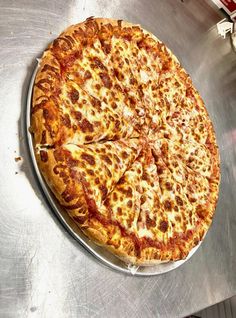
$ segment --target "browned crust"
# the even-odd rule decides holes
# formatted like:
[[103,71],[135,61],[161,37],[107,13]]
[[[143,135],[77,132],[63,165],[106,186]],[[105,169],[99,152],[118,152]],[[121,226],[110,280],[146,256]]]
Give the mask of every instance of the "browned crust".
[[[212,155],[214,164],[212,176],[209,181],[211,192],[209,203],[208,216],[197,227],[194,232],[187,233],[181,237],[172,240],[172,242],[160,248],[152,246],[153,242],[142,242],[142,247],[137,255],[137,247],[135,241],[128,236],[124,236],[118,225],[114,224],[109,224],[105,226],[98,218],[89,216],[89,207],[85,197],[84,189],[80,179],[72,178],[70,167],[63,168],[64,174],[55,174],[55,166],[58,166],[58,162],[55,158],[53,149],[45,150],[48,157],[46,162],[42,161],[43,156],[42,152],[43,148],[39,151],[35,149],[37,161],[40,169],[47,183],[53,192],[60,204],[67,209],[69,214],[89,238],[112,252],[126,262],[139,265],[152,265],[160,262],[173,261],[185,258],[189,252],[203,237],[210,226],[215,209],[218,197],[220,173],[219,162],[219,154],[214,131],[212,124],[209,119],[209,139],[207,145]],[[35,145],[54,145],[55,141],[51,136],[59,134],[59,129],[56,125],[51,127],[53,134],[49,134],[45,126],[51,124],[46,123],[42,113],[49,108],[53,108],[54,110],[52,122],[58,122],[59,118],[58,106],[50,96],[58,93],[57,89],[61,80],[61,66],[57,59],[52,52],[56,42],[54,41],[45,52],[40,63],[38,72],[36,77],[33,96],[32,121],[31,122]],[[124,21],[120,22],[110,19],[99,18],[95,19],[88,19],[84,22],[71,26],[64,31],[58,38],[69,37],[68,44],[65,40],[66,49],[70,49],[70,45],[79,45],[73,33],[80,28],[86,31],[86,24],[90,21],[96,21],[98,28],[105,24],[110,24],[113,26],[122,25],[122,27],[134,27],[135,25]],[[202,100],[197,91],[196,96],[204,111],[208,119],[209,117]],[[155,41],[161,42],[153,35],[142,29],[146,35],[147,33]],[[116,233],[117,237],[115,246],[112,241],[112,233]],[[168,52],[175,62],[179,64],[175,56],[167,49]],[[73,192],[74,198],[68,202],[68,196]],[[42,135],[45,130],[45,143],[42,139]],[[37,110],[39,104],[44,106]],[[67,160],[63,157],[63,162]],[[65,184],[65,177],[67,181]]]
[[[56,150],[52,149],[36,151],[35,154],[39,168],[46,182],[53,193],[56,197],[61,206],[67,209],[76,216],[81,214],[87,213],[86,209],[87,207],[86,202],[84,198],[82,186],[75,176],[72,176],[73,171],[68,163],[66,164],[65,156],[68,154],[60,148]],[[44,160],[44,155],[48,156],[47,157],[47,161]],[[60,158],[56,160],[55,157]]]

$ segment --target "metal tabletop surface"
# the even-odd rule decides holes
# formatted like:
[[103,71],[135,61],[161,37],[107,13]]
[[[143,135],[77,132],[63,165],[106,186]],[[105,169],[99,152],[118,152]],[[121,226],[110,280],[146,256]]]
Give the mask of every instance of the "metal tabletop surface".
[[[232,49],[229,37],[225,41],[217,35],[216,24],[221,18],[209,1],[198,0],[128,0],[86,0],[40,0],[36,1],[22,0],[0,0],[0,138],[1,142],[0,161],[0,317],[148,317],[183,317],[236,294],[236,197],[235,193],[236,185],[236,54]],[[68,234],[52,212],[43,196],[32,169],[24,133],[26,100],[29,81],[36,63],[36,57],[40,56],[47,44],[69,25],[83,20],[90,16],[112,17],[139,23],[158,37],[175,53],[191,76],[195,85],[204,99],[215,127],[221,156],[221,169],[222,177],[219,200],[213,224],[203,243],[193,257],[174,271],[154,277],[134,277],[121,274],[103,266],[91,256]],[[20,156],[22,160],[13,160]]]

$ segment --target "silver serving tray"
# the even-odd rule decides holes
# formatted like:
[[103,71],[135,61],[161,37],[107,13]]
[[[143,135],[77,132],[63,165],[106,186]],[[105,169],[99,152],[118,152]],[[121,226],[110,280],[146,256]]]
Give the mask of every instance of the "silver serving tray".
[[[168,262],[159,264],[152,266],[139,266],[129,265],[125,263],[117,257],[112,254],[101,247],[97,245],[87,238],[76,224],[68,215],[66,211],[60,206],[55,197],[47,185],[43,177],[40,172],[36,161],[33,144],[32,136],[29,131],[31,116],[31,106],[34,82],[38,68],[38,65],[33,72],[30,82],[29,86],[27,99],[26,118],[26,134],[33,168],[36,174],[42,190],[52,209],[61,222],[64,226],[75,239],[91,254],[105,265],[113,269],[123,273],[128,274],[139,276],[150,276],[162,274],[168,272],[177,268],[183,264],[195,253],[199,246],[200,246],[201,242],[191,250],[189,254],[186,259],[174,262]],[[40,58],[36,60],[40,63]]]

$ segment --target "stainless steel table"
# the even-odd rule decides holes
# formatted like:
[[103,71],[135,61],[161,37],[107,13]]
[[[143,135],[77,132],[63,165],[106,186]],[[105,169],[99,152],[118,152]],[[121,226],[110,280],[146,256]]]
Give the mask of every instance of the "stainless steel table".
[[[7,317],[148,317],[182,317],[236,294],[236,149],[236,56],[231,47],[229,39],[224,40],[217,35],[215,24],[221,19],[209,2],[193,0],[180,1],[176,0],[102,0],[98,1],[54,0],[49,1],[43,0],[34,1],[24,0],[0,0],[0,181],[0,317]],[[180,59],[192,78],[204,99],[215,126],[220,147],[222,176],[220,197],[213,225],[200,248],[189,261],[174,271],[158,276],[147,278],[126,276],[104,267],[86,252],[64,229],[50,210],[41,192],[31,168],[23,130],[26,95],[30,77],[35,64],[35,58],[41,54],[48,42],[54,38],[68,25],[83,20],[91,15],[121,18],[136,23],[140,23],[166,43]],[[22,156],[22,160],[15,162],[14,157]]]

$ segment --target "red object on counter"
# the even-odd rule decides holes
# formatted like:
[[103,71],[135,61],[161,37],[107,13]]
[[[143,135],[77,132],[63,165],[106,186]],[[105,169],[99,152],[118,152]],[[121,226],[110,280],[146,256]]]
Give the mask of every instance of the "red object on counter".
[[229,11],[232,13],[235,11],[236,11],[236,2],[233,0],[220,0],[220,1],[228,10]]

